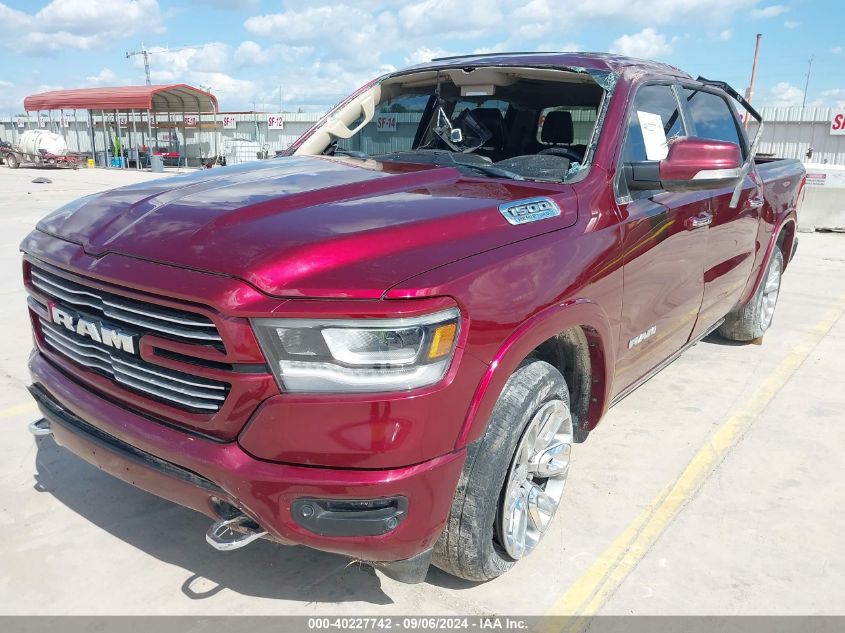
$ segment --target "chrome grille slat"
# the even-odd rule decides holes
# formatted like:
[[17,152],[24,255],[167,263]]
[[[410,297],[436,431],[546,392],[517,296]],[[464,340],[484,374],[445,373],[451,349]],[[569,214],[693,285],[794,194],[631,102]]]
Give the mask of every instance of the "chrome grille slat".
[[170,391],[186,395],[213,400],[221,401],[225,400],[225,396],[214,394],[210,394],[197,389],[193,389],[186,387],[179,387],[170,385],[157,379],[146,377],[142,372],[138,372],[122,367],[117,367],[113,365],[112,369],[118,379],[127,376],[161,388]]
[[85,306],[98,310],[102,310],[101,304],[91,302],[84,299],[80,299],[62,289],[57,290],[58,286],[42,280],[37,281],[33,278],[33,285],[47,294],[71,304],[75,306]]
[[108,307],[113,308],[117,310],[126,311],[154,318],[184,325],[207,328],[215,328],[214,324],[209,322],[208,323],[187,319],[175,317],[165,317],[155,313],[141,309],[135,306],[131,307],[127,304],[118,304],[103,298],[103,304]]
[[32,276],[52,286],[57,287],[66,292],[76,295],[84,295],[89,296],[95,299],[100,300],[99,296],[95,294],[77,289],[73,289],[58,283],[53,279],[48,278],[44,274],[33,268],[32,271]]
[[197,382],[193,380],[187,380],[173,376],[164,374],[142,366],[127,362],[117,357],[112,357],[112,361],[133,368],[134,370],[138,370],[164,378],[182,383],[188,385],[206,388],[216,390],[225,390],[224,386],[218,384],[210,383]]
[[178,403],[185,407],[215,411],[219,409],[218,405],[210,404],[205,402],[192,400],[188,398],[177,397],[172,394],[166,393],[147,384],[121,375],[116,375],[115,380],[120,383],[127,385],[133,388],[156,396],[164,400],[170,400]]
[[118,324],[128,324],[145,328],[149,333],[173,337],[193,343],[200,341],[210,343],[222,343],[222,339],[212,321],[200,315],[185,311],[140,302],[97,290],[33,266],[31,270],[32,285],[45,294],[66,303],[71,307],[80,307],[93,309],[102,316],[112,319]]
[[214,341],[221,341],[220,337],[216,334],[198,333],[161,325],[146,319],[135,317],[128,317],[108,309],[103,310],[104,315],[113,319],[119,321],[148,328],[155,331],[191,339]]
[[84,367],[96,369],[108,375],[117,383],[183,408],[212,412],[218,411],[228,395],[227,387],[224,383],[203,379],[139,361],[126,360],[110,350],[44,319],[39,318],[46,342],[57,352]]
[[110,372],[111,368],[108,362],[95,355],[85,353],[75,349],[51,334],[45,334],[45,337],[51,345],[80,364],[95,367],[103,371]]

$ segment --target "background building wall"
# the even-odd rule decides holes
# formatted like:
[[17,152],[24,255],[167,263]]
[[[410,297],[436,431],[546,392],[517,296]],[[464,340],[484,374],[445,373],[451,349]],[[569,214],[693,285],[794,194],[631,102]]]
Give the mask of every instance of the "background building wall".
[[[796,158],[808,162],[845,165],[845,135],[830,135],[830,121],[837,109],[824,107],[789,107],[785,108],[761,108],[765,122],[759,152],[786,158]],[[213,155],[217,144],[217,152],[222,154],[221,147],[224,141],[250,141],[272,156],[278,151],[286,149],[301,135],[322,117],[323,113],[218,113],[217,139],[212,128],[186,128],[184,138],[187,144],[187,155],[193,161]],[[91,152],[90,135],[86,111],[77,111],[77,123],[73,122],[73,113],[65,111],[68,127],[59,126],[59,115],[55,114],[52,122],[42,113],[40,127],[50,129],[64,135],[71,151]],[[418,114],[398,114],[399,134],[383,133],[369,136],[368,147],[354,147],[370,153],[391,151],[395,141],[406,135],[402,133],[406,126],[415,125]],[[17,117],[6,117],[0,121],[0,139],[14,143],[22,131],[39,127],[33,113],[24,127],[17,126]],[[165,140],[172,133],[180,143],[184,140],[181,124],[174,128],[159,129],[159,140]],[[284,122],[282,130],[268,129],[267,116],[280,116]],[[146,143],[146,123],[139,115],[136,124],[138,134]],[[132,126],[130,118],[127,128],[122,129],[122,141],[125,147],[136,146],[128,141]],[[222,129],[222,116],[232,117],[235,121],[236,129]],[[96,144],[98,150],[102,150],[102,126],[97,124]],[[747,128],[751,137],[756,133],[757,123],[752,120]],[[202,123],[207,126],[211,125],[213,117],[205,115]],[[808,161],[806,154],[810,147],[814,149],[812,159]]]

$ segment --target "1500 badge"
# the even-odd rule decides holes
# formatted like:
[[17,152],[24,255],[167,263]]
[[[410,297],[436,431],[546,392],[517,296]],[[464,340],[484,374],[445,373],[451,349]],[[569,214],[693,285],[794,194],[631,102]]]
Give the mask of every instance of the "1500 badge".
[[518,225],[561,215],[561,210],[553,200],[545,197],[538,197],[500,205],[499,210],[508,222],[513,225]]

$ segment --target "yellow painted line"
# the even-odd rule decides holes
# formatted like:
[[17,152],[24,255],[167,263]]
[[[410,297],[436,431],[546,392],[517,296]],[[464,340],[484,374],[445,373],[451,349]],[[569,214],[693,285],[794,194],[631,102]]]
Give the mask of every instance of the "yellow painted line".
[[0,418],[12,417],[29,413],[32,414],[36,413],[38,409],[34,401],[33,402],[17,405],[3,409],[0,409]]
[[592,617],[618,588],[721,462],[845,312],[845,296],[842,296],[814,327],[806,338],[790,352],[753,392],[746,402],[736,409],[729,418],[718,427],[701,449],[697,452],[677,479],[659,493],[641,513],[606,549],[568,590],[552,606],[547,615],[565,619],[547,620],[537,629],[543,631],[552,630],[576,633],[584,630]]

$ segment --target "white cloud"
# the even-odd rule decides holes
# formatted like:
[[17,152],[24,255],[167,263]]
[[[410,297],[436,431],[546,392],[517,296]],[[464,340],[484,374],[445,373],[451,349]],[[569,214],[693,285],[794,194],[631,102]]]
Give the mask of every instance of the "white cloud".
[[[724,41],[733,35],[729,25],[738,12],[747,12],[761,0],[604,0],[600,3],[580,2],[562,8],[558,0],[475,0],[472,4],[447,0],[419,0],[415,4],[404,0],[288,0],[243,20],[247,40],[233,47],[230,73],[247,72],[250,66],[263,66],[268,77],[259,81],[271,86],[279,83],[311,104],[323,99],[332,104],[371,77],[389,60],[408,65],[443,55],[500,52],[511,50],[580,50],[575,34],[594,24],[615,35],[626,33],[614,43],[616,50],[644,57],[665,58],[684,41],[684,37],[673,37],[670,29],[683,22],[702,25],[715,41]],[[219,0],[196,0],[216,4]]]
[[821,92],[819,97],[809,104],[813,106],[830,106],[838,108],[845,108],[845,89],[837,88],[826,90]]
[[192,0],[192,3],[198,5],[205,5],[222,10],[233,11],[252,11],[257,10],[260,5],[260,0]]
[[[349,4],[313,5],[301,10],[291,9],[276,13],[249,17],[243,25],[252,35],[282,41],[289,47],[311,47],[320,50],[320,59],[335,59],[355,68],[372,68],[380,63],[380,54],[386,50],[397,50],[399,41],[397,16],[387,11],[375,14],[369,6],[359,7]],[[402,48],[407,50],[408,42],[404,40]]]
[[529,24],[548,33],[564,30],[574,31],[588,21],[599,22],[606,27],[615,23],[629,25],[633,23],[644,27],[682,22],[702,22],[715,25],[729,22],[734,13],[754,5],[759,0],[605,0],[601,2],[578,2],[562,8],[558,0],[531,0],[527,2],[509,2],[510,6],[516,7],[506,18],[507,28]]
[[0,32],[7,35],[3,44],[17,52],[32,55],[50,54],[63,49],[89,50],[143,32],[157,32],[163,29],[160,9],[157,0],[110,0],[106,2],[92,2],[88,0],[54,0],[32,15],[0,4]]
[[794,29],[800,26],[801,23],[799,21],[791,20],[786,20],[784,23],[784,27],[788,29]]
[[447,36],[463,39],[477,36],[480,32],[501,27],[506,18],[502,11],[503,3],[495,0],[475,0],[470,8],[461,11],[452,0],[424,0],[406,6],[398,11],[398,17],[402,28],[408,33],[419,35],[435,34],[440,37]]
[[236,50],[234,54],[235,62],[241,65],[259,65],[264,64],[270,61],[270,56],[267,50],[263,49],[259,44],[250,40],[248,40],[241,43]]
[[310,57],[314,52],[314,48],[304,46],[296,47],[277,44],[265,48],[256,42],[247,40],[240,44],[234,53],[234,61],[239,66],[254,66],[272,63],[280,65],[295,64],[304,61],[308,62]]
[[[220,42],[210,42],[205,44],[196,46],[171,49],[162,47],[149,47],[150,57],[151,76],[154,80],[168,82],[195,72],[213,72],[226,70],[230,62],[231,56],[231,47],[227,44]],[[143,57],[139,55],[133,58],[133,63],[137,69],[143,68]]]
[[189,76],[190,84],[208,86],[218,99],[223,102],[244,104],[256,99],[262,93],[262,86],[258,81],[239,79],[226,73],[217,71],[218,72],[192,72]]
[[24,80],[16,83],[10,82],[3,82],[3,90],[0,90],[0,109],[4,114],[24,114],[23,109],[23,101],[26,96],[42,92],[62,89],[66,87],[62,85],[50,84]]
[[766,105],[779,107],[801,105],[804,94],[802,89],[784,81],[778,83],[771,89],[766,102]]
[[732,39],[733,33],[732,29],[728,28],[717,32],[712,32],[708,33],[709,39],[716,41],[728,41]]
[[831,48],[831,53],[836,54],[834,55],[839,55],[845,52],[845,48],[842,47],[844,46],[835,46]]
[[672,47],[665,35],[658,33],[653,27],[647,27],[637,33],[629,35],[623,35],[615,40],[610,48],[611,52],[633,57],[649,59],[659,59],[672,53]]
[[103,68],[97,75],[85,77],[87,81],[93,84],[105,84],[114,83],[116,79],[116,75],[111,69],[107,68]]
[[420,46],[404,58],[405,63],[409,65],[414,65],[428,62],[432,60],[432,59],[454,55],[455,53],[447,51],[441,48],[434,48],[434,49],[424,46]]
[[752,17],[757,18],[770,18],[778,16],[789,11],[789,8],[783,5],[771,5],[769,6],[751,10]]
[[[207,10],[220,18],[218,10],[233,10],[223,17],[227,33],[235,34],[242,24],[244,37],[180,50],[151,47],[152,81],[211,85],[220,95],[223,108],[251,107],[252,101],[278,104],[280,85],[284,104],[332,104],[375,75],[392,69],[388,61],[404,65],[451,54],[500,52],[510,50],[578,50],[583,47],[574,41],[585,28],[599,27],[609,34],[615,51],[646,58],[665,58],[685,45],[683,36],[673,37],[678,24],[696,24],[715,43],[733,38],[731,23],[739,13],[746,15],[763,0],[604,0],[600,3],[580,2],[562,8],[558,0],[476,0],[472,3],[437,0],[290,0],[262,4],[256,0],[192,0],[183,8],[160,8],[157,0],[43,0],[44,8],[10,9],[0,2],[0,35],[9,34],[3,41],[14,49],[33,54],[68,49],[94,50],[104,44],[136,50],[141,42],[164,43],[155,37],[167,20],[175,34],[178,20],[190,21],[192,12]],[[143,82],[143,60],[139,55],[131,60],[134,82]],[[95,74],[105,61],[99,60],[79,74],[109,81]],[[174,44],[195,41],[180,30]],[[788,0],[765,0],[770,3]]]

